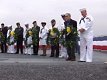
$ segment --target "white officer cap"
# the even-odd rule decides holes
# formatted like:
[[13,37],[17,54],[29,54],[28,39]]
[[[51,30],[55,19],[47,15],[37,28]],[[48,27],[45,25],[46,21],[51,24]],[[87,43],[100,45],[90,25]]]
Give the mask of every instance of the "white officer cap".
[[81,11],[79,12],[86,11],[86,8],[83,8],[79,10]]

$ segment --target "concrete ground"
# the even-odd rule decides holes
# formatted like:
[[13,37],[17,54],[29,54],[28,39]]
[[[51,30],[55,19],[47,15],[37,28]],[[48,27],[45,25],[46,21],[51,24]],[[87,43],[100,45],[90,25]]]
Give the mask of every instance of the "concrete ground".
[[72,61],[74,62],[69,61],[65,61],[65,59],[54,58],[50,58],[49,56],[50,52],[48,49],[48,55],[45,57],[39,56],[42,52],[40,50],[38,56],[31,55],[14,54],[0,53],[0,80],[107,80],[107,64],[103,63],[106,61],[107,61],[107,53],[105,52],[98,52],[94,51],[93,63],[84,63],[76,62],[79,60],[79,56],[80,55],[76,54],[77,58],[77,61]]

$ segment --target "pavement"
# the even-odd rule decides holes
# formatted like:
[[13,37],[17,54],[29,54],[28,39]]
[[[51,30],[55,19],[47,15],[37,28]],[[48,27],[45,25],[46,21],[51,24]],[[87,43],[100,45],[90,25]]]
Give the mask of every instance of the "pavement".
[[107,64],[103,62],[107,61],[107,54],[106,52],[102,52],[94,51],[93,56],[93,62],[91,63],[87,63],[83,62],[83,63],[78,62],[79,58],[79,55],[77,54],[76,53],[77,61],[72,61],[74,62],[69,61],[65,61],[65,59],[55,58],[51,58],[49,57],[50,53],[50,50],[48,50],[47,54],[49,54],[45,57],[41,56],[39,56],[42,52],[40,49],[38,56],[31,55],[14,54],[0,53],[0,80],[107,80]]

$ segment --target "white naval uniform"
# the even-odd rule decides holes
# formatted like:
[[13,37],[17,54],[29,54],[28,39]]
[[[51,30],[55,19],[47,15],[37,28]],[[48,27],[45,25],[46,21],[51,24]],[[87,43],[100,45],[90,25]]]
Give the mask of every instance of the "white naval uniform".
[[[25,50],[25,54],[33,55],[31,54],[33,54],[32,45],[31,46],[26,48]],[[32,36],[29,36],[27,39],[27,45],[32,44]]]
[[12,30],[9,29],[7,33],[7,37],[9,37],[10,33]]
[[42,28],[40,32],[40,37],[43,39],[40,39],[40,45],[47,45],[46,42],[48,30],[45,26],[44,28]]
[[[80,33],[80,61],[92,62],[93,50],[93,28],[92,30],[93,26],[93,17],[91,16],[86,16],[83,21],[83,16],[80,20],[79,23],[78,30],[82,28],[86,30],[82,33]],[[81,21],[81,19],[82,19],[82,20]]]
[[[29,29],[30,28],[26,28],[24,31],[23,36],[24,34],[24,38],[26,41],[26,35]],[[23,45],[25,46],[24,51],[25,54],[27,54],[27,50],[25,42]]]
[[26,35],[29,29],[30,28],[26,28],[24,31],[23,36],[24,34],[24,38],[26,38]]
[[[14,47],[14,43],[13,45],[9,45],[8,48],[8,53],[15,53],[16,52]],[[10,36],[10,41],[9,39],[10,44],[12,42],[14,42],[14,36]]]

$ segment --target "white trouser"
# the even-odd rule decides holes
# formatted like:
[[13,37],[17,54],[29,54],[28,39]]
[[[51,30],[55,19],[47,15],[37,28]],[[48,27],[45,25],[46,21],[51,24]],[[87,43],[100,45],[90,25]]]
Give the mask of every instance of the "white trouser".
[[66,47],[62,46],[61,47],[60,54],[59,58],[67,58],[67,52]]
[[25,46],[24,53],[25,54],[27,54],[27,48]]
[[8,45],[8,53],[15,53],[15,50],[14,45],[10,45],[9,47]]
[[33,48],[29,47],[25,49],[25,54],[27,54],[32,55],[33,53],[32,49]]
[[89,36],[85,37],[84,36],[80,36],[80,61],[92,62],[93,50],[93,36]]

